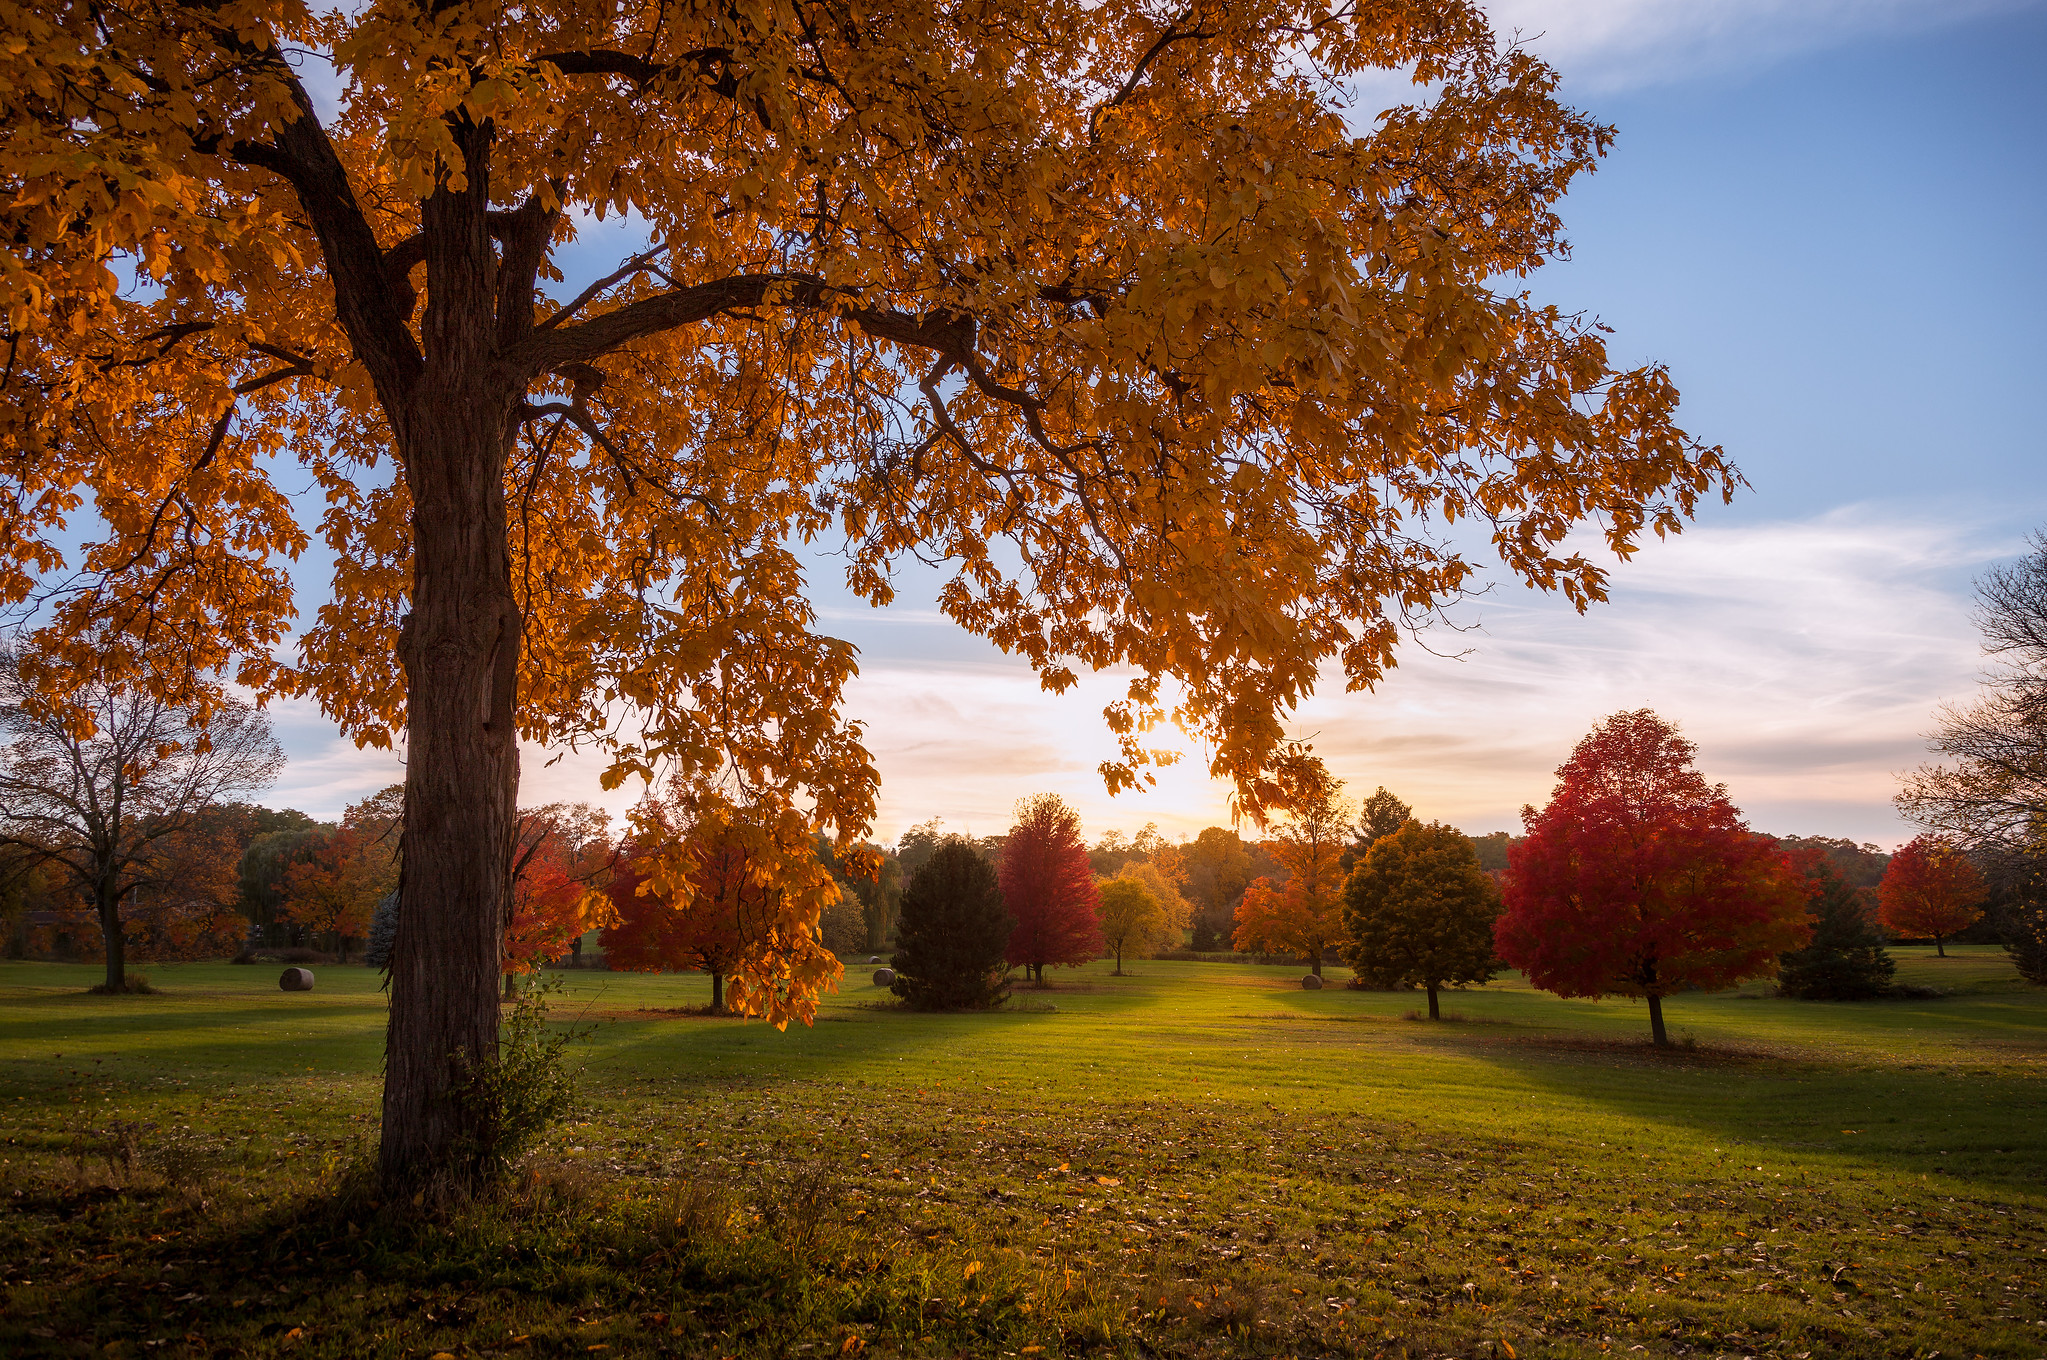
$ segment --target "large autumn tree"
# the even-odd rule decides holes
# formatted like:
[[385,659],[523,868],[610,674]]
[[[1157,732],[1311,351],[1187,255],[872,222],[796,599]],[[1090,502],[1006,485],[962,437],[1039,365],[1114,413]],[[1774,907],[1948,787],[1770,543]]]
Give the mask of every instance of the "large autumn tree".
[[1043,984],[1045,965],[1076,966],[1100,957],[1105,948],[1099,920],[1099,894],[1077,813],[1055,794],[1042,794],[1020,800],[1000,858],[999,879],[1001,894],[1014,923],[1007,942],[1007,958]]
[[[712,1012],[787,1014],[791,992],[812,995],[841,970],[817,939],[820,916],[842,896],[830,872],[810,854],[790,856],[790,843],[777,835],[801,834],[788,822],[766,825],[733,820],[715,803],[707,810],[680,798],[665,801],[647,800],[633,811],[631,831],[611,866],[607,888],[611,912],[602,938],[609,965],[626,971],[700,970],[710,975]],[[748,975],[739,970],[749,961],[768,957],[804,960],[808,972]]]
[[1301,791],[1291,811],[1273,827],[1265,845],[1286,876],[1278,883],[1263,875],[1246,889],[1237,910],[1233,944],[1238,951],[1298,951],[1307,958],[1314,976],[1321,977],[1324,955],[1344,939],[1342,855],[1350,840],[1355,806],[1341,796],[1341,785],[1311,757],[1301,777]]
[[[360,743],[407,742],[405,925],[393,959],[381,1159],[388,1179],[464,1175],[457,1148],[484,1144],[457,1092],[495,1049],[500,928],[516,825],[519,740],[608,744],[613,778],[677,774],[758,822],[787,816],[850,844],[874,810],[874,771],[839,703],[854,649],[814,631],[797,544],[842,538],[852,590],[883,603],[906,553],[950,563],[941,608],[1068,688],[1082,668],[1129,667],[1109,785],[1143,780],[1147,729],[1173,710],[1252,811],[1288,795],[1282,719],[1332,661],[1359,687],[1391,666],[1398,631],[1467,587],[1476,566],[1423,526],[1479,517],[1509,574],[1584,604],[1604,597],[1605,574],[1566,539],[1589,524],[1622,553],[1739,481],[1725,459],[1674,426],[1677,392],[1661,368],[1616,369],[1595,321],[1533,302],[1517,281],[1563,250],[1558,200],[1607,149],[1613,130],[1557,101],[1552,70],[1494,36],[1471,1],[993,0],[976,6],[715,0],[693,5],[385,0],[315,12],[296,0],[60,0],[9,9],[0,56],[6,364],[0,368],[0,602],[37,600],[53,658],[33,678],[52,709],[85,671],[203,704],[228,673],[257,692],[310,695]],[[317,532],[336,562],[331,597],[284,655],[294,604],[287,566]],[[1414,82],[1412,100],[1368,119],[1342,93],[1390,71]],[[744,963],[774,978],[820,975],[809,953]],[[813,998],[775,984],[750,993],[804,1014]],[[810,949],[798,925],[759,937]]]
[[1893,856],[1877,889],[1880,920],[1901,937],[1934,940],[1938,956],[1945,957],[1944,941],[1980,919],[1989,890],[1986,881],[1963,850],[1946,837],[1923,833],[1899,849]]
[[1770,839],[1748,830],[1722,785],[1709,785],[1692,764],[1696,747],[1650,709],[1612,714],[1585,736],[1557,772],[1559,781],[1545,809],[1523,808],[1524,837],[1513,845],[1496,941],[1500,957],[1537,986],[1564,996],[1628,995],[1647,998],[1653,1041],[1668,1046],[1662,999],[1688,988],[1716,989],[1775,971],[1779,954],[1802,947],[1812,935],[1805,907],[1811,892],[1788,858]]

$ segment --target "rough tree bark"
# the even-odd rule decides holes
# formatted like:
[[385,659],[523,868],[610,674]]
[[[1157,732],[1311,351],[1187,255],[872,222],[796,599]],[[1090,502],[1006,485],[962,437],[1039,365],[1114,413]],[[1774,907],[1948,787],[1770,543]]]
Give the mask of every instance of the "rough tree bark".
[[471,128],[464,137],[468,180],[463,192],[439,191],[424,206],[425,257],[430,291],[422,332],[424,365],[395,424],[413,507],[413,594],[399,646],[407,684],[407,766],[400,927],[394,944],[380,1160],[386,1183],[408,1184],[443,1175],[467,1183],[481,1168],[471,1150],[490,1136],[461,1096],[476,1064],[496,1059],[503,922],[508,912],[519,772],[514,716],[521,635],[507,546],[503,472],[524,383],[498,363],[497,271],[488,222],[488,133]]

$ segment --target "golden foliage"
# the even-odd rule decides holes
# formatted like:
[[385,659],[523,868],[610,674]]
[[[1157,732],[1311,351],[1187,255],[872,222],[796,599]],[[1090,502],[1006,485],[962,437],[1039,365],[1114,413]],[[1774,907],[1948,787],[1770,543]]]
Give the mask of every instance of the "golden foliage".
[[[1432,527],[1480,519],[1510,574],[1584,604],[1604,597],[1604,572],[1564,542],[1589,523],[1623,556],[1739,475],[1673,424],[1677,393],[1661,368],[1613,369],[1598,327],[1501,286],[1561,251],[1556,200],[1607,148],[1612,130],[1556,101],[1553,72],[1496,40],[1464,0],[999,1],[854,7],[739,0],[672,5],[401,3],[316,12],[295,0],[13,4],[0,7],[5,371],[0,433],[0,604],[43,603],[44,702],[61,707],[68,669],[203,702],[227,673],[259,693],[310,695],[361,744],[389,745],[408,721],[399,632],[413,589],[414,503],[443,490],[430,413],[490,431],[520,626],[516,726],[528,741],[606,746],[608,779],[677,777],[711,823],[749,827],[793,910],[811,911],[824,886],[800,880],[812,828],[851,847],[874,811],[875,772],[840,703],[855,649],[816,630],[800,552],[842,538],[850,588],[882,604],[906,555],[949,563],[941,608],[1066,689],[1082,668],[1129,667],[1137,676],[1108,714],[1121,749],[1102,769],[1112,790],[1149,778],[1149,730],[1170,716],[1204,742],[1252,815],[1296,796],[1280,721],[1333,663],[1359,688],[1393,665],[1398,626],[1458,597],[1476,568]],[[795,915],[770,932],[794,952],[742,993],[778,1016],[827,974]],[[287,569],[318,535],[335,559],[333,586],[293,657],[280,653],[296,608]],[[620,215],[647,246],[578,294],[562,283],[570,254]],[[1373,70],[1410,70],[1418,97],[1359,128],[1340,91]],[[325,110],[293,63],[330,53],[348,93]],[[310,476],[325,504],[307,523],[291,493]]]

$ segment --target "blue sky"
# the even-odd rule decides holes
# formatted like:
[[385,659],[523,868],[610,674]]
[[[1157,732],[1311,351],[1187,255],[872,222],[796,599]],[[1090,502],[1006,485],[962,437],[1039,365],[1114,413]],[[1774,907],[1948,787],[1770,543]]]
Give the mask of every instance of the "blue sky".
[[[2036,395],[2047,348],[2036,320],[2047,294],[2040,254],[2047,162],[2047,5],[1946,0],[1498,0],[1494,15],[1562,69],[1566,97],[1620,128],[1615,151],[1564,205],[1575,254],[1531,280],[1536,295],[1605,320],[1617,360],[1667,363],[1684,393],[1684,423],[1734,456],[1754,488],[1615,572],[1613,601],[1584,617],[1508,582],[1459,616],[1473,631],[1432,640],[1455,661],[1418,649],[1377,694],[1344,696],[1337,676],[1295,724],[1360,794],[1383,782],[1430,816],[1480,831],[1510,827],[1522,802],[1541,802],[1568,747],[1605,712],[1648,705],[1679,722],[1757,828],[1893,842],[1911,833],[1888,804],[1940,702],[1968,697],[1978,664],[1968,583],[2047,521]],[[894,610],[853,609],[827,578],[818,589],[828,628],[862,645],[862,675],[851,693],[883,772],[882,838],[933,815],[960,829],[999,830],[1018,796],[1053,789],[1078,804],[1091,831],[1155,822],[1174,835],[1223,821],[1226,791],[1185,763],[1147,794],[1107,798],[1093,768],[1113,748],[1098,716],[1112,677],[1058,699],[1038,692],[1028,671],[934,616],[927,582],[911,576]],[[398,774],[395,757],[353,751],[316,714],[288,705],[276,712],[293,761],[270,800],[327,815]],[[597,796],[592,759],[534,756],[525,801]]]

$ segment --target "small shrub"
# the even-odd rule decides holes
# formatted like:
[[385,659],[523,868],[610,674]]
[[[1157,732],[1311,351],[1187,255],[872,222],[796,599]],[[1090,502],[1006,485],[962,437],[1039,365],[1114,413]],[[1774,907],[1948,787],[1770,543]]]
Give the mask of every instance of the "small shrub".
[[486,1176],[501,1179],[548,1130],[565,1121],[577,1105],[575,1079],[564,1058],[569,1045],[588,1031],[547,1028],[550,999],[563,989],[561,978],[539,979],[518,995],[516,1004],[500,1026],[499,1049],[493,1059],[476,1065],[463,1096],[480,1135],[470,1152],[476,1166]]
[[257,955],[251,950],[245,948],[228,961],[235,965],[246,965],[253,966],[259,961]]
[[291,947],[272,952],[270,956],[274,961],[290,964],[326,964],[334,961],[333,956],[322,951],[306,947]]

